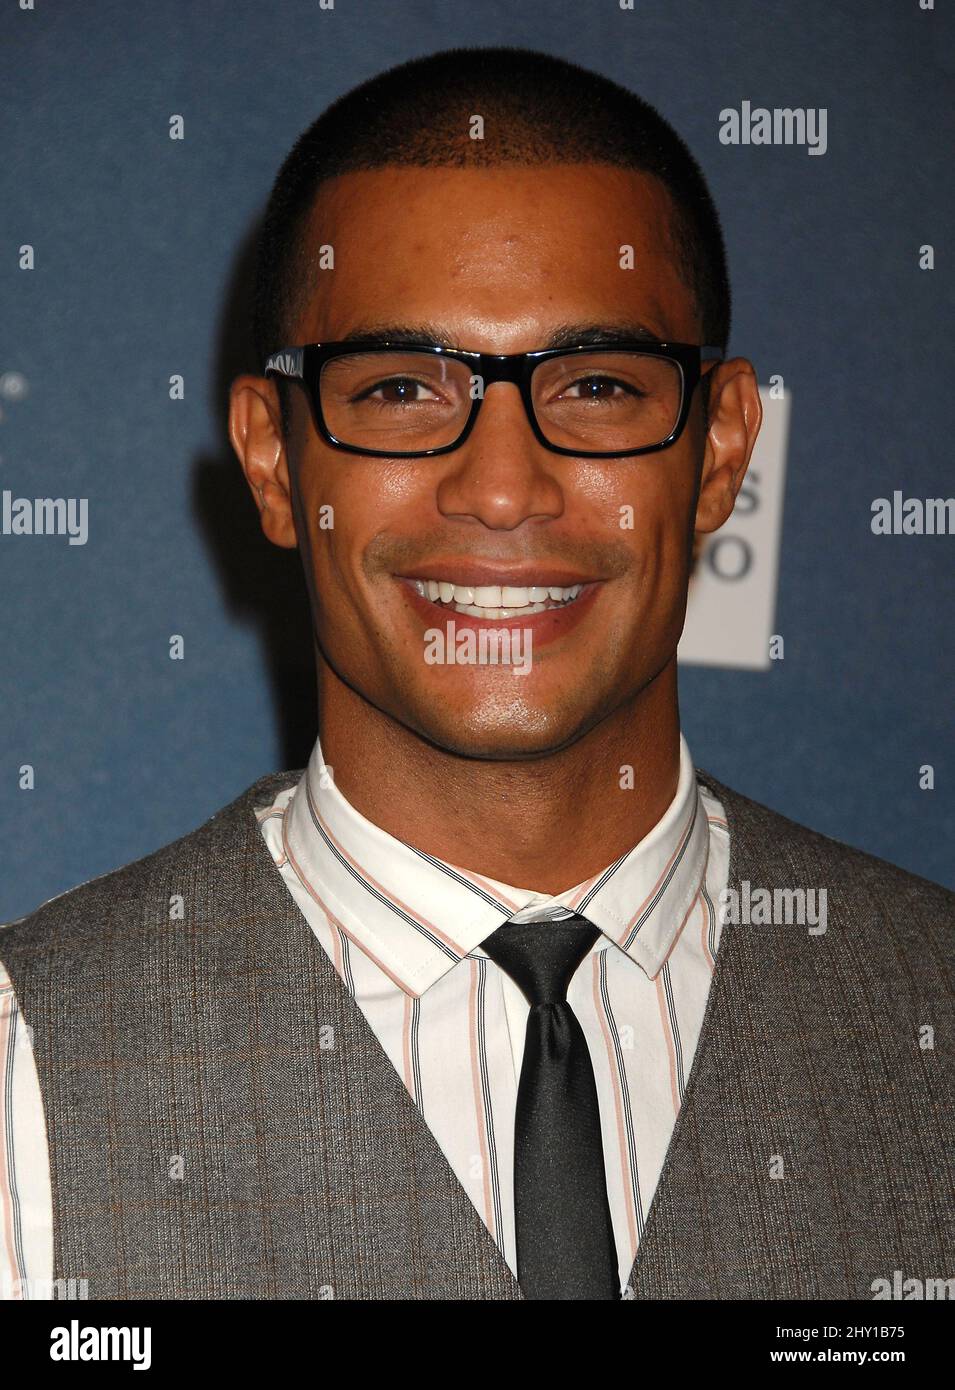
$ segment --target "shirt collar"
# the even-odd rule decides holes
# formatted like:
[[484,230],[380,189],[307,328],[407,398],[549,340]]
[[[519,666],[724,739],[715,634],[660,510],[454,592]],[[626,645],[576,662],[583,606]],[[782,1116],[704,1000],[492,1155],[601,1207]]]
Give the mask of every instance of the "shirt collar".
[[[409,995],[420,995],[507,920],[557,917],[568,909],[583,914],[652,978],[659,972],[696,900],[704,880],[709,840],[707,818],[688,747],[681,733],[679,778],[675,796],[659,821],[637,845],[593,877],[555,896],[514,887],[442,861],[385,832],[358,812],[336,787],[317,738],[308,765],[286,808],[283,824],[284,849],[290,865],[313,900],[339,928]],[[595,949],[607,948],[602,939]]]

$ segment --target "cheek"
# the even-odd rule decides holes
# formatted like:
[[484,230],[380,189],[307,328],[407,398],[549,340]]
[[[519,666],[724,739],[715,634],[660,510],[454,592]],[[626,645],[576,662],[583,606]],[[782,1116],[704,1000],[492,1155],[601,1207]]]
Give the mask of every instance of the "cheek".
[[400,553],[402,541],[412,541],[424,533],[435,512],[433,484],[408,465],[350,457],[333,452],[333,459],[322,458],[314,469],[302,496],[309,542],[308,566],[316,615],[327,642],[356,652],[365,645],[379,645],[388,629],[388,608],[395,600],[391,590],[392,557]]
[[663,454],[638,461],[622,461],[617,470],[601,469],[580,477],[578,490],[568,500],[580,523],[606,543],[616,541],[629,551],[631,574],[638,579],[665,562],[679,573],[681,566],[677,558],[685,547],[685,538],[692,521],[693,505],[692,465],[689,457],[685,460]]
[[413,478],[407,465],[401,466],[384,460],[377,462],[331,450],[317,450],[301,473],[300,496],[304,523],[312,540],[317,563],[346,563],[346,556],[358,556],[371,539],[382,530],[395,529],[400,525],[398,518],[413,515],[410,501],[422,492],[421,481]]
[[[369,540],[382,530],[398,534],[414,534],[422,529],[428,518],[435,514],[434,485],[419,465],[417,469],[409,462],[402,463],[338,455],[334,467],[324,471],[321,489],[323,499],[334,509],[335,529],[352,538]],[[346,460],[343,467],[339,459]]]

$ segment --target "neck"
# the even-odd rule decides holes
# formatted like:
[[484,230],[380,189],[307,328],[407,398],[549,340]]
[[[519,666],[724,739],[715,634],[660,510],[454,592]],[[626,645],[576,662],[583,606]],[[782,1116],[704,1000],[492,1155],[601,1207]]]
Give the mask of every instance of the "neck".
[[[505,761],[468,758],[440,749],[385,714],[344,684],[319,655],[319,733],[325,762],[334,769],[335,784],[351,805],[376,826],[439,859],[514,886],[555,895],[593,876],[636,845],[662,817],[676,793],[679,774],[679,716],[675,657],[638,696],[568,747],[543,758]],[[622,769],[633,769],[625,784]]]

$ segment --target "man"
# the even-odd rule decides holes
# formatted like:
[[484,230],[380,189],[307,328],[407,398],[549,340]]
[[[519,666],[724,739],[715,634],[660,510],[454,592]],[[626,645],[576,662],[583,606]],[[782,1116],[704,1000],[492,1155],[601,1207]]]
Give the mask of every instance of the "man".
[[[263,372],[233,382],[229,432],[270,542],[300,550],[312,605],[320,731],[307,769],[266,776],[183,840],[47,903],[0,937],[9,1004],[0,1044],[7,1080],[2,1213],[8,1281],[86,1280],[89,1297],[368,1299],[872,1298],[879,1279],[951,1275],[944,1134],[950,1115],[951,998],[944,968],[955,894],[791,822],[694,769],[679,723],[676,657],[695,542],[730,516],[761,422],[757,377],[746,358],[727,355],[729,292],[720,225],[698,166],[654,110],[607,80],[546,56],[514,50],[463,50],[408,63],[344,97],[301,137],[278,174],[260,240],[255,327]],[[738,922],[721,907],[759,893],[772,912]]]

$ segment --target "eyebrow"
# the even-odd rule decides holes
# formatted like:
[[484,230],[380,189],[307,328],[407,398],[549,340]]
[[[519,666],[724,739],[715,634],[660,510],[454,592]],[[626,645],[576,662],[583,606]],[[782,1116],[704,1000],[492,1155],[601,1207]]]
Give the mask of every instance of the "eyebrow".
[[[589,323],[565,323],[553,329],[538,347],[553,348],[591,345],[597,343],[619,343],[629,341],[642,341],[655,343],[663,340],[645,325],[635,322],[605,324]],[[359,346],[373,346],[381,342],[388,342],[400,346],[426,342],[452,349],[466,350],[455,335],[435,323],[359,325],[345,340]]]

